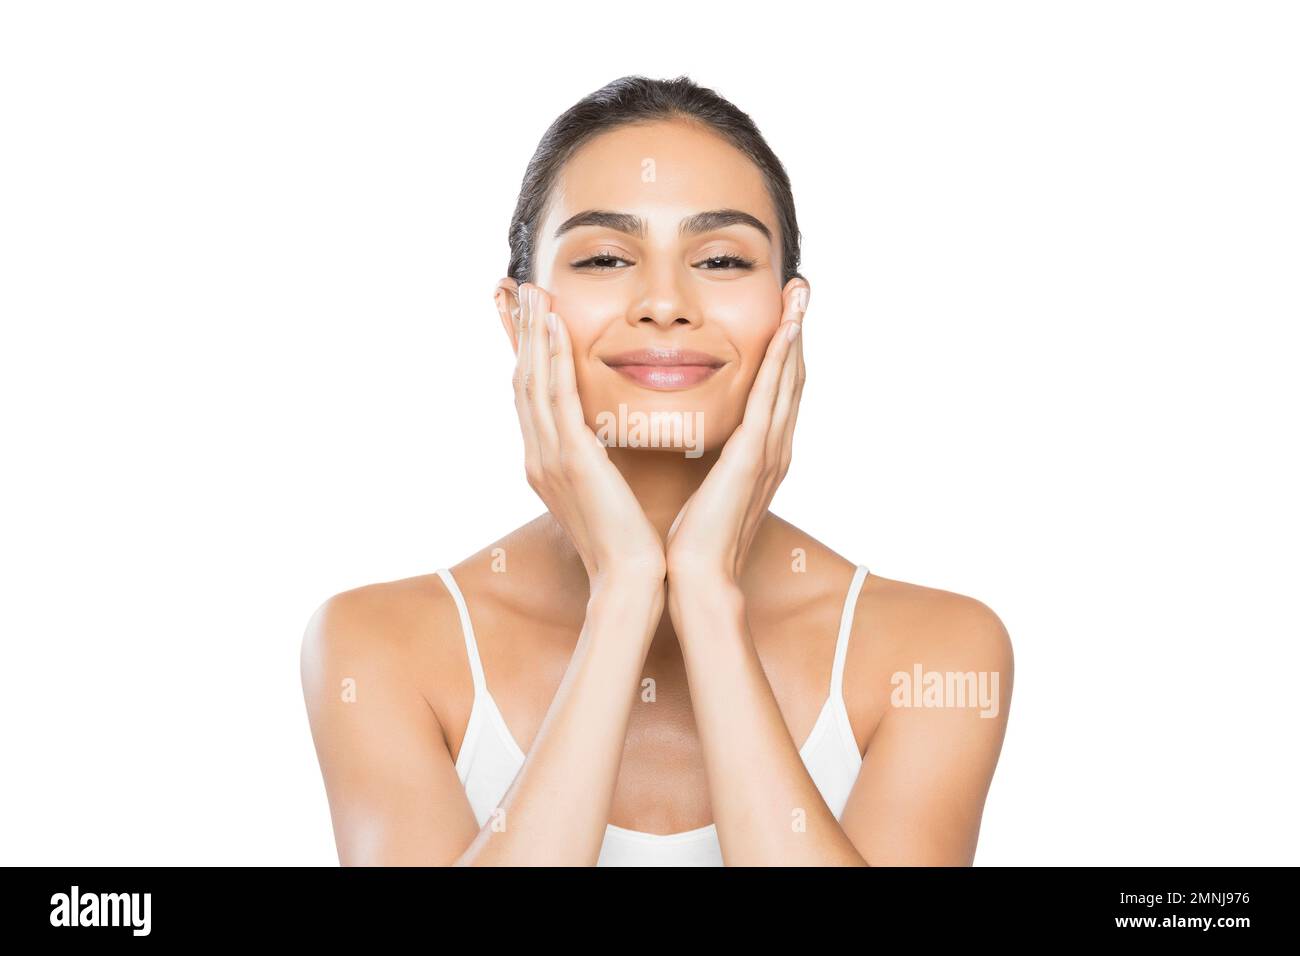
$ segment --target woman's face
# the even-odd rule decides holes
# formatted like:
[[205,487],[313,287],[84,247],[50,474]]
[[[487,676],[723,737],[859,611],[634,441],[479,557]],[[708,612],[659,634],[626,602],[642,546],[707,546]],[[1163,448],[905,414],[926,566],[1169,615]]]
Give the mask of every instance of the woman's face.
[[[746,156],[715,134],[679,121],[620,127],[589,142],[571,157],[558,177],[536,236],[534,282],[551,295],[551,309],[563,318],[572,340],[577,384],[587,424],[603,437],[619,437],[618,416],[633,425],[657,412],[666,432],[674,420],[686,423],[673,441],[658,440],[688,454],[720,448],[741,420],[751,384],[788,301],[801,290],[806,302],[807,282],[794,278],[782,289],[781,234],[761,173]],[[515,309],[515,282],[505,278],[497,287]],[[637,431],[627,428],[621,444],[637,445]],[[642,430],[640,447],[649,447]]]

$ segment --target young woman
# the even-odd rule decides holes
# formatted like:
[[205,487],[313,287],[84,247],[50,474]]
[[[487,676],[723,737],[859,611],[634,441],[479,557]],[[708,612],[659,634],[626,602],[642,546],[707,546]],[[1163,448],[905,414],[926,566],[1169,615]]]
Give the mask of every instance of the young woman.
[[[583,99],[550,126],[528,168],[511,227],[509,273],[495,287],[496,311],[516,356],[514,389],[529,482],[548,512],[448,569],[347,591],[327,600],[308,623],[302,654],[304,693],[343,865],[965,865],[973,862],[982,811],[1006,728],[1013,662],[1009,637],[995,613],[973,598],[882,578],[766,510],[788,467],[804,374],[800,334],[811,287],[799,273],[799,233],[787,174],[747,115],[685,77],[666,82],[627,76]],[[993,707],[953,701],[943,686],[903,687],[916,673],[995,688]]]

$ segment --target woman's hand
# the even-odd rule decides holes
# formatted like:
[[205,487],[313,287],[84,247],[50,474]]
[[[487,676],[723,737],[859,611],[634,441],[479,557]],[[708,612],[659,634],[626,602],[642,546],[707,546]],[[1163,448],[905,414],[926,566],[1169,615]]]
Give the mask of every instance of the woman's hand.
[[594,588],[598,578],[634,576],[663,585],[666,567],[662,542],[621,473],[612,463],[603,444],[586,423],[577,392],[571,342],[563,319],[550,310],[550,294],[532,283],[519,285],[520,311],[515,323],[517,361],[513,379],[515,401],[525,445],[525,466],[528,482],[565,530],[581,558]]
[[742,422],[732,434],[702,484],[688,500],[670,530],[665,547],[670,596],[676,586],[715,582],[737,587],[752,540],[791,461],[793,433],[805,376],[800,332],[808,294],[805,286],[795,286],[790,294],[782,320],[774,334],[750,391]]

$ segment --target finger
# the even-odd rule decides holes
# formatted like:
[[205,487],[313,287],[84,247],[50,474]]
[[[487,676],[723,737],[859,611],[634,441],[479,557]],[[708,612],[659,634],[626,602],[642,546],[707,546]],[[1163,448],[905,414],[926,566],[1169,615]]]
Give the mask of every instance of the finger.
[[775,402],[785,359],[794,336],[798,336],[799,323],[791,321],[783,321],[778,327],[769,343],[767,351],[756,377],[746,404],[742,425],[761,436],[765,436]]
[[780,464],[782,471],[788,470],[792,457],[792,449],[793,439],[802,393],[806,376],[804,361],[803,339],[802,334],[795,343],[796,361],[797,370],[792,402],[784,427],[784,434],[780,456]]
[[572,345],[564,319],[555,312],[549,312],[547,318],[550,347],[550,398],[559,439],[576,447],[590,442],[582,432],[587,427],[577,392],[575,368],[572,353]]
[[550,398],[550,351],[549,334],[545,317],[548,311],[549,295],[538,286],[530,286],[529,305],[529,344],[531,373],[525,392],[529,400],[529,408],[532,415],[544,469],[551,466],[558,460],[558,440]]
[[[769,344],[763,367],[756,378],[754,390],[766,396],[769,412],[774,408],[780,385],[780,378],[784,371],[784,360],[787,353],[782,348],[789,344],[781,341],[783,332],[792,340],[799,335],[810,291],[806,285],[794,284],[784,298],[781,322]],[[772,375],[771,379],[764,380],[764,375]],[[775,366],[769,366],[769,361],[775,361]]]
[[[767,452],[769,461],[780,462],[782,453],[789,415],[794,402],[795,392],[799,380],[802,358],[802,334],[797,334],[785,360],[769,427]],[[790,320],[797,323],[801,331],[808,298],[807,286],[795,285],[788,298],[786,314]]]
[[510,339],[512,349],[518,354],[519,340],[518,307],[510,305],[511,295],[502,290],[496,298],[496,304],[502,324]]
[[767,432],[766,450],[768,463],[774,466],[779,464],[785,436],[785,427],[793,402],[795,388],[798,376],[798,358],[803,334],[798,334],[787,351]]
[[510,314],[513,324],[515,332],[515,346],[518,351],[522,329],[522,299],[517,296],[515,305],[510,308]]
[[525,467],[531,481],[540,474],[540,461],[537,434],[524,389],[524,381],[529,372],[528,323],[527,286],[522,284],[519,288],[519,307],[517,319],[517,340],[518,344],[513,382],[516,409],[525,445]]

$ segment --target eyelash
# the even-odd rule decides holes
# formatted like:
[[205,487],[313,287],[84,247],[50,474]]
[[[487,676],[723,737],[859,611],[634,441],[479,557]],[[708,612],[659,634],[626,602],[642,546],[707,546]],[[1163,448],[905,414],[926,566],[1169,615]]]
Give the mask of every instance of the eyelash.
[[[726,262],[731,264],[728,268],[709,268],[704,271],[730,271],[734,269],[752,269],[756,262],[737,255],[726,254],[707,257],[700,262]],[[572,264],[572,268],[591,268],[601,271],[609,271],[615,268],[611,266],[597,266],[592,264],[596,261],[606,259],[629,262],[622,257],[612,254],[598,254]]]

